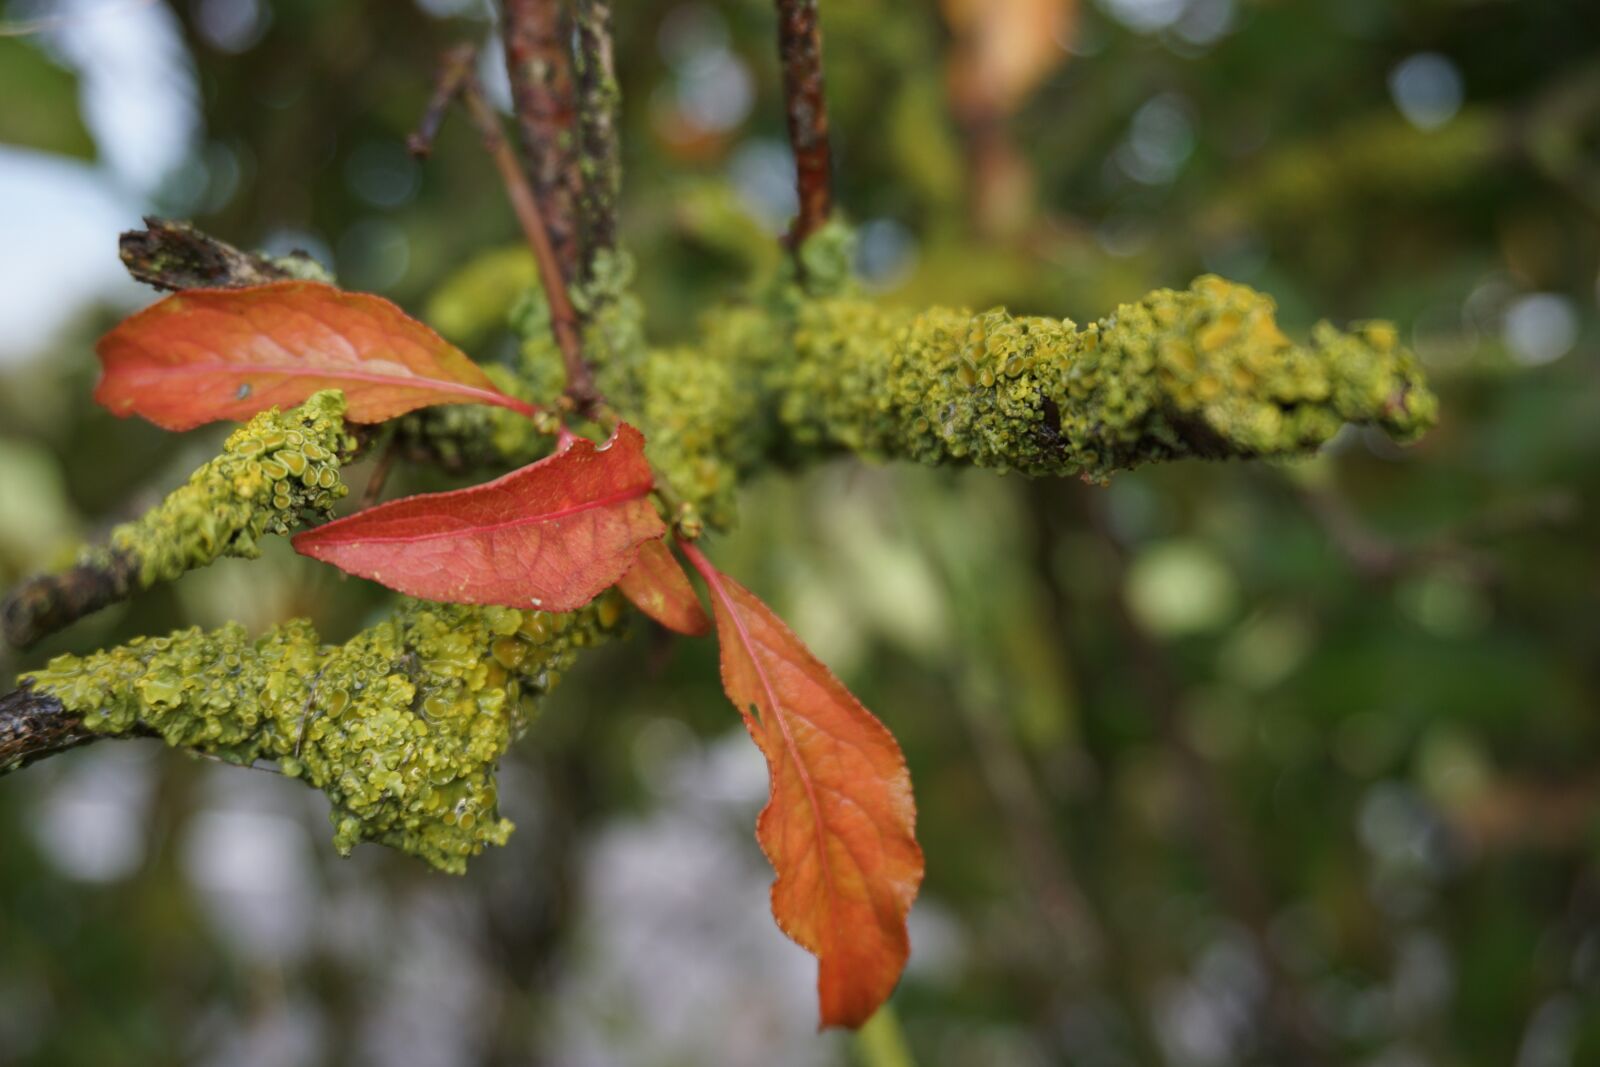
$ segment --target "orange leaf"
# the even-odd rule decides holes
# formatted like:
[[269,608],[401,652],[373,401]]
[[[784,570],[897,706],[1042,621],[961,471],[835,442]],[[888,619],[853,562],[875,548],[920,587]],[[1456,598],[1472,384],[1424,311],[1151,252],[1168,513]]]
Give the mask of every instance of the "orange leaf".
[[923,856],[914,836],[915,810],[908,769],[894,737],[757,597],[715,568],[691,543],[681,546],[710,589],[720,646],[723,685],[769,764],[770,797],[757,822],[757,839],[778,874],[771,891],[772,912],[781,930],[819,959],[818,984],[821,1025],[860,1026],[894,990],[910,951],[905,919],[923,877]]
[[624,423],[604,448],[580,438],[565,450],[488,483],[456,491],[415,496],[393,501],[301,533],[293,539],[295,550],[408,594],[430,600],[564,611],[576,609],[619,580],[632,565],[640,545],[663,537],[666,529],[647,496],[653,484],[639,431]]
[[427,405],[484,402],[532,416],[538,409],[501,392],[474,362],[430,329],[382,298],[308,281],[286,281],[239,289],[195,289],[171,295],[122,321],[96,345],[104,372],[94,398],[117,416],[137,414],[167,429],[182,430],[220,419],[245,419],[272,406],[292,407],[319,390],[336,387],[346,393],[346,417],[353,422],[379,422]]
[[653,541],[643,544],[633,565],[618,583],[618,589],[638,608],[663,626],[682,634],[700,636],[709,632],[711,623],[681,566],[663,541]]

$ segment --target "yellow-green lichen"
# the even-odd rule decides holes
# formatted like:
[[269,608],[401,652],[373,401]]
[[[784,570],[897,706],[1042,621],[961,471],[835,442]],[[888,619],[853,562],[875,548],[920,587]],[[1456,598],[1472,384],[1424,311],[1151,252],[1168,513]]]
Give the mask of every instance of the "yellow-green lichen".
[[288,534],[306,522],[329,518],[333,503],[348,491],[339,478],[341,457],[353,444],[343,428],[344,398],[337,390],[316,393],[300,406],[285,413],[274,408],[257,415],[227,438],[222,454],[197,469],[188,481],[140,518],[112,530],[108,551],[135,560],[140,588],[175,579],[186,571],[207,565],[224,556],[254,558],[259,555],[258,541],[266,534]]
[[[708,312],[693,343],[651,349],[644,344],[636,303],[626,293],[625,257],[614,270],[598,272],[588,336],[599,383],[616,408],[644,432],[651,461],[713,527],[732,523],[736,484],[759,469],[808,461],[820,451],[848,450],[881,458],[971,464],[1038,475],[1080,475],[1099,481],[1116,470],[1163,459],[1280,456],[1309,452],[1347,423],[1377,425],[1402,441],[1416,437],[1432,423],[1437,410],[1416,361],[1386,323],[1365,324],[1347,333],[1319,324],[1307,344],[1294,344],[1279,330],[1270,297],[1210,275],[1181,291],[1158,290],[1081,329],[1068,320],[951,308],[904,309],[854,295],[848,282],[849,230],[831,224],[802,247],[806,284],[780,283],[750,302]],[[534,398],[548,400],[563,382],[543,299],[534,290],[513,317],[523,350],[522,388]],[[490,458],[498,444],[473,426],[441,437]],[[493,420],[460,407],[424,419]]]
[[169,744],[246,764],[267,759],[329,795],[336,848],[344,855],[364,839],[397,847],[446,872],[461,873],[468,859],[488,845],[504,843],[513,826],[498,815],[494,767],[525,723],[521,698],[537,698],[554,686],[580,649],[605,637],[618,621],[619,608],[610,594],[578,613],[560,614],[403,601],[392,617],[338,646],[322,645],[308,621],[291,621],[252,641],[236,623],[211,632],[192,629],[83,656],[60,656],[24,681],[54,696],[91,731],[112,735],[155,732]]
[[1183,291],[1159,290],[1080,331],[1069,320],[1016,316],[999,309],[976,314],[948,309],[902,313],[860,300],[815,301],[802,305],[795,340],[798,355],[782,391],[782,418],[800,442],[932,463],[959,461],[1041,475],[1080,474],[1097,479],[1138,463],[1189,456],[1210,458],[1290,455],[1325,443],[1345,422],[1376,424],[1403,441],[1416,437],[1432,423],[1437,408],[1413,356],[1399,345],[1393,327],[1375,322],[1347,335],[1323,323],[1306,346],[1295,345],[1278,330],[1270,297],[1210,275]]

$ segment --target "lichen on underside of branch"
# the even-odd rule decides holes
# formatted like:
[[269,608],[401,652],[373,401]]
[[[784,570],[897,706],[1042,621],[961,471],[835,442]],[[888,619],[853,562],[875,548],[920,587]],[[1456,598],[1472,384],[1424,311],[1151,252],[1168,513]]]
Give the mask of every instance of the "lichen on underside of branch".
[[212,631],[191,629],[82,656],[62,655],[21,681],[55,697],[91,733],[108,736],[154,733],[170,744],[247,765],[265,759],[329,795],[335,846],[344,855],[364,840],[397,847],[446,872],[462,873],[468,858],[505,841],[513,826],[498,814],[495,764],[528,721],[524,706],[552,689],[580,650],[611,635],[622,612],[615,593],[577,612],[566,614],[403,601],[391,617],[339,646],[324,645],[306,620],[290,621],[252,640],[237,623]]

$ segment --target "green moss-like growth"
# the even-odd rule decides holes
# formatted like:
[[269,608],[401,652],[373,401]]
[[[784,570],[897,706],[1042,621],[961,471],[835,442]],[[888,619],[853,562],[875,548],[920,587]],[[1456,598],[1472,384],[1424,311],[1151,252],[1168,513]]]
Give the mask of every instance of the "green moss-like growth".
[[1159,290],[1080,331],[1068,320],[946,309],[904,313],[859,300],[815,301],[802,305],[795,337],[797,357],[781,387],[783,419],[799,442],[930,463],[963,462],[1038,475],[1081,474],[1094,480],[1145,462],[1193,456],[1205,458],[1280,456],[1306,452],[1327,441],[1345,422],[1377,424],[1399,439],[1412,439],[1432,424],[1437,409],[1414,358],[1398,345],[1394,327],[1373,323],[1347,335],[1323,323],[1308,346],[1293,345],[1276,326],[1272,300],[1248,288],[1208,275],[1183,291]]
[[336,846],[343,855],[364,839],[398,847],[445,871],[457,873],[487,845],[504,843],[513,826],[497,814],[495,764],[524,724],[521,697],[538,697],[553,687],[581,648],[600,640],[616,625],[621,611],[613,593],[577,613],[557,614],[404,601],[392,618],[337,646],[322,645],[308,621],[293,620],[252,641],[236,623],[211,632],[192,629],[83,656],[60,656],[25,681],[55,696],[92,731],[109,735],[155,732],[170,745],[213,754],[244,765],[262,759],[328,793]]
[[186,483],[138,520],[116,527],[100,553],[110,552],[136,561],[139,588],[167,581],[226,556],[252,558],[259,556],[258,542],[265,534],[289,534],[304,523],[330,518],[333,503],[349,491],[340,479],[341,456],[353,446],[343,427],[344,399],[338,390],[315,393],[301,406],[284,413],[275,408],[259,414],[227,438],[222,454],[197,469]]

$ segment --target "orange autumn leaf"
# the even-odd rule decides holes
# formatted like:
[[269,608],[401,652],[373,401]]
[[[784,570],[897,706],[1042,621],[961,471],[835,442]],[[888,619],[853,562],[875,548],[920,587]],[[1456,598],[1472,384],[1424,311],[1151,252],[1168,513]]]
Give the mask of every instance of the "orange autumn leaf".
[[651,541],[643,544],[633,565],[616,586],[636,607],[666,628],[691,636],[700,636],[710,632],[711,623],[681,566],[663,541]]
[[915,810],[908,769],[897,741],[762,601],[716,568],[690,543],[683,549],[710,589],[719,640],[723,686],[767,760],[771,795],[757,822],[757,839],[778,874],[770,892],[774,918],[785,933],[817,957],[821,1025],[855,1027],[864,1023],[894,990],[910,952],[905,919],[924,875],[923,856],[914,836]]
[[531,417],[538,409],[500,391],[472,360],[429,328],[383,298],[307,281],[286,281],[238,289],[198,289],[176,293],[125,319],[103,337],[96,347],[104,371],[93,398],[117,416],[139,415],[169,430],[183,430],[220,419],[245,419],[272,406],[292,407],[319,390],[337,388],[345,392],[347,419],[360,423],[380,422],[424,406],[463,403],[490,403]]
[[564,450],[489,482],[458,490],[397,499],[295,535],[294,550],[412,596],[438,601],[571,611],[614,584],[632,566],[640,545],[659,541],[667,530],[647,497],[654,483],[638,430],[623,422],[609,442],[599,447],[580,437]]

